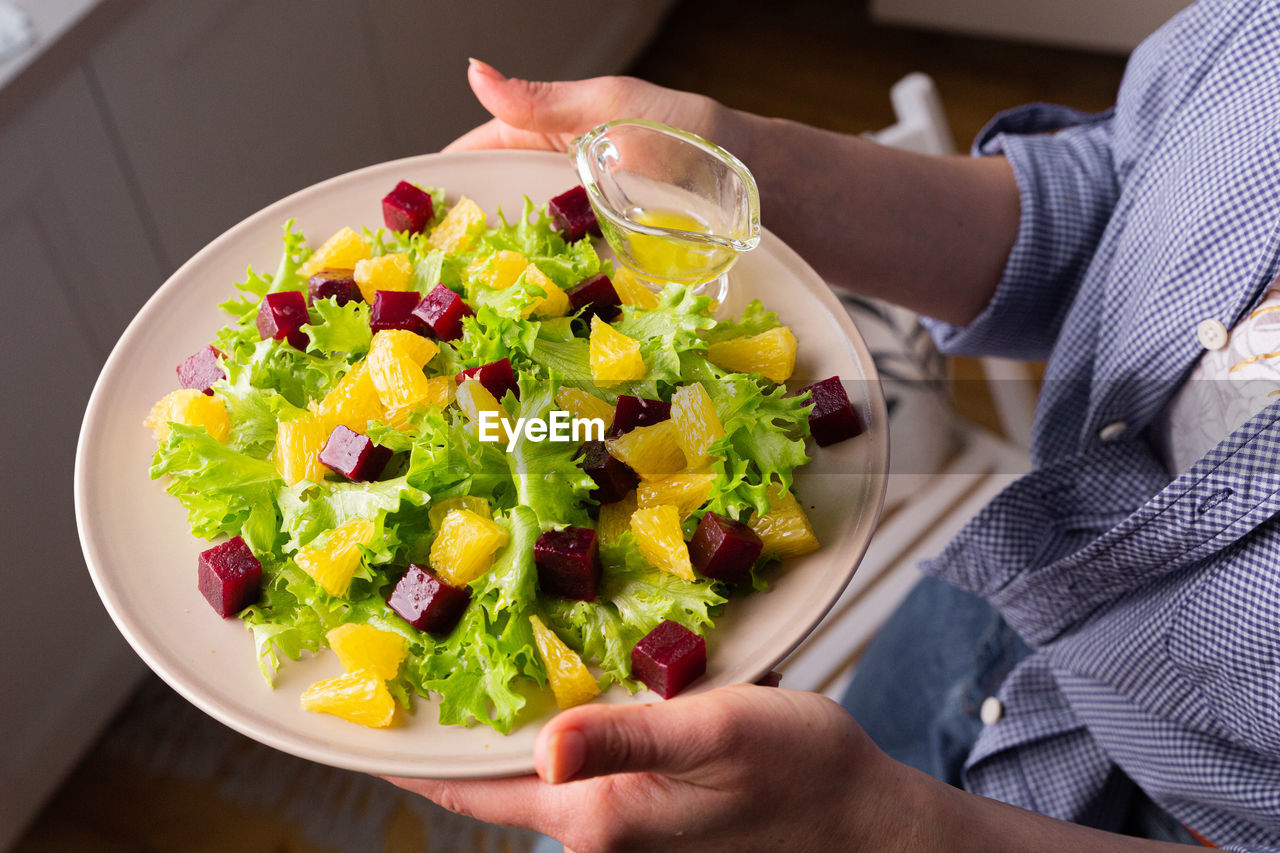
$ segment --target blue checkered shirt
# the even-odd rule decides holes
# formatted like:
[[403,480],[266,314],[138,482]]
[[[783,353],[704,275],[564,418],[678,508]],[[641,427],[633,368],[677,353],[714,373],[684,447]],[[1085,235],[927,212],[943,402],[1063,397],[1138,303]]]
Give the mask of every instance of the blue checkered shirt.
[[929,320],[930,331],[947,352],[1048,360],[1032,447],[1035,470],[1000,494],[926,570],[987,598],[1034,648],[999,690],[1005,714],[983,730],[965,766],[969,790],[1062,818],[1117,829],[1134,782],[1173,816],[1215,844],[1235,850],[1280,850],[1280,496],[1280,401],[1263,410],[1173,481],[1148,440],[1148,429],[1203,352],[1196,326],[1211,317],[1231,328],[1280,271],[1280,4],[1256,0],[1205,0],[1180,14],[1134,51],[1113,110],[1094,115],[1038,103],[997,116],[975,143],[976,154],[1004,154],[1014,167],[1021,198],[1020,232],[990,305],[965,329]]

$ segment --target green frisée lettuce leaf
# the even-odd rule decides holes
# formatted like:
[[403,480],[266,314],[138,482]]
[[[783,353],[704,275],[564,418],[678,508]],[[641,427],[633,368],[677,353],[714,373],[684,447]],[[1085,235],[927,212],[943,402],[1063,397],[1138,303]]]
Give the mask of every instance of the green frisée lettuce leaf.
[[165,489],[187,509],[189,523],[194,534],[205,539],[241,534],[256,553],[274,551],[278,522],[271,494],[281,481],[273,462],[255,458],[226,446],[210,436],[204,427],[172,424],[170,435],[157,449],[150,471],[151,478],[170,477]]
[[[304,651],[315,652],[325,645],[325,634],[329,627],[317,609],[306,602],[307,590],[315,600],[317,587],[311,581],[309,591],[304,581],[310,581],[293,565],[267,569],[260,600],[242,612],[241,617],[252,632],[257,652],[259,668],[268,684],[273,684],[275,674],[281,666],[281,654],[292,660],[298,660]],[[299,598],[298,589],[304,590],[302,599]]]
[[238,319],[242,323],[252,323],[263,297],[268,293],[289,290],[305,291],[307,284],[298,274],[298,268],[312,254],[302,233],[293,231],[294,219],[289,219],[284,226],[284,250],[274,275],[269,279],[248,268],[246,281],[234,285],[243,295],[222,303],[219,307]]
[[[543,440],[536,442],[520,431],[508,456],[519,505],[533,509],[544,529],[567,524],[578,526],[590,524],[586,508],[589,494],[597,485],[575,460],[579,445],[571,442]],[[550,412],[558,407],[554,399],[556,387],[554,383],[522,377],[520,381],[520,402],[516,418],[550,421]]]
[[732,320],[722,321],[702,332],[701,336],[706,343],[717,343],[741,337],[752,336],[768,331],[781,325],[776,314],[765,310],[759,299],[750,302],[744,309],[741,319],[736,321]]
[[713,610],[726,602],[709,580],[690,582],[651,566],[640,553],[630,533],[625,531],[616,542],[601,547],[602,574],[600,598],[611,603],[625,623],[646,634],[664,620],[675,621],[701,635],[713,626]]
[[533,678],[540,686],[545,684],[545,670],[535,648],[529,617],[534,611],[536,571],[533,561],[533,545],[540,532],[536,515],[530,508],[522,506],[495,520],[507,527],[510,537],[489,571],[471,584],[473,599],[458,627],[428,654],[410,663],[411,680],[440,696],[440,722],[447,724],[472,725],[478,721],[506,734],[527,701],[514,683],[521,675]]
[[[319,484],[303,481],[291,486],[280,484],[275,493],[275,500],[280,509],[282,531],[288,536],[284,549],[291,552],[307,545],[324,532],[357,519],[380,521],[389,513],[396,511],[406,502],[413,507],[424,507],[431,500],[426,493],[409,484],[407,475],[389,480],[377,482],[325,482]],[[398,544],[393,530],[385,530],[367,546],[369,551],[389,561]]]
[[785,386],[767,383],[747,374],[732,374],[704,384],[726,433],[712,448],[712,452],[733,461],[719,465],[709,505],[709,510],[740,518],[748,508],[762,515],[768,511],[767,489],[770,483],[777,482],[787,489],[792,487],[794,470],[809,461],[804,442],[809,433],[808,416],[811,405],[805,397],[788,396]]
[[372,337],[372,332],[369,325],[369,309],[366,303],[359,301],[352,301],[340,306],[332,299],[321,299],[312,304],[311,313],[315,315],[312,322],[301,327],[309,337],[308,352],[322,356],[343,353],[351,357],[363,356],[369,349]]
[[587,278],[607,270],[589,239],[568,244],[554,227],[552,219],[525,196],[522,214],[509,223],[500,210],[499,215],[502,224],[482,236],[473,254],[480,255],[503,250],[519,252],[562,289],[567,289]]
[[675,384],[688,381],[685,364],[691,366],[699,361],[705,364],[705,343],[700,336],[703,331],[714,326],[709,297],[695,295],[691,289],[676,285],[668,285],[659,296],[658,305],[651,309],[625,305],[621,318],[613,325],[616,330],[641,342],[641,354],[648,370],[647,379]]

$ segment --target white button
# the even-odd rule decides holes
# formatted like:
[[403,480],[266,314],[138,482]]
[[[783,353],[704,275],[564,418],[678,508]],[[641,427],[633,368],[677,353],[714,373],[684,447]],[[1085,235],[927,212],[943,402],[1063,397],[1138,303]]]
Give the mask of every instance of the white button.
[[983,723],[987,725],[992,725],[998,722],[1001,718],[1003,714],[1003,704],[996,696],[990,696],[985,699],[980,708],[980,718]]
[[1197,327],[1197,335],[1201,344],[1208,350],[1219,350],[1226,346],[1228,339],[1228,334],[1224,325],[1216,319],[1210,318],[1200,322]]
[[1112,441],[1117,439],[1123,435],[1127,428],[1126,422],[1122,421],[1117,421],[1108,424],[1101,428],[1098,434],[1099,438],[1104,441]]

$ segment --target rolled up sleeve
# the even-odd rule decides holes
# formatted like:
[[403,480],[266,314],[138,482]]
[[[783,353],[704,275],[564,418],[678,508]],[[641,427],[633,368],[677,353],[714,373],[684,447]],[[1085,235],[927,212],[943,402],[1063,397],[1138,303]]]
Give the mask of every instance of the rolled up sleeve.
[[1015,175],[1021,203],[1019,231],[998,286],[986,308],[968,326],[960,327],[930,318],[921,319],[943,352],[958,355],[987,355],[1034,360],[1046,358],[1112,215],[1119,193],[1112,150],[1113,111],[1091,114],[1051,104],[1032,104],[1000,114],[990,122],[974,143],[975,156],[1006,155]]

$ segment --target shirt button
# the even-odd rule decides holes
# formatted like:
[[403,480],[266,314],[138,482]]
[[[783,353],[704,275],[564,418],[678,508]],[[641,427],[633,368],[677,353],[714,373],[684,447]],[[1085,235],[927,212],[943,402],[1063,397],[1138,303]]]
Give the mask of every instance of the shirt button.
[[980,718],[983,723],[987,725],[992,725],[996,723],[1001,719],[1004,710],[1002,702],[996,696],[990,696],[985,699],[980,708]]
[[1108,424],[1101,428],[1098,434],[1099,438],[1103,441],[1108,442],[1118,439],[1123,435],[1127,428],[1126,422],[1122,421],[1117,421]]
[[1209,350],[1219,350],[1225,347],[1228,341],[1228,334],[1224,325],[1216,319],[1210,318],[1200,322],[1197,327],[1197,335],[1202,346]]

